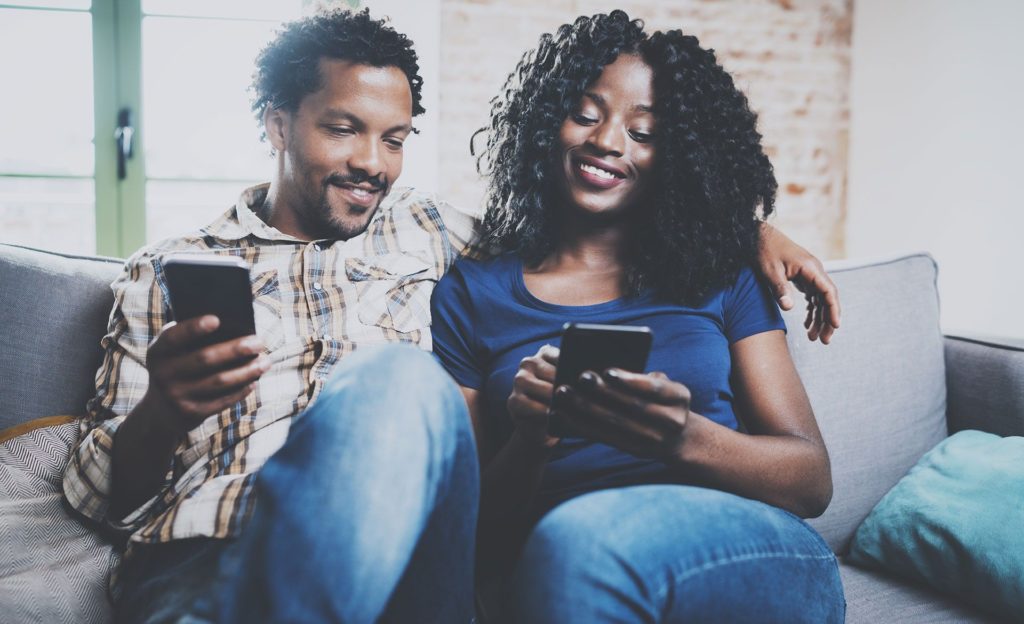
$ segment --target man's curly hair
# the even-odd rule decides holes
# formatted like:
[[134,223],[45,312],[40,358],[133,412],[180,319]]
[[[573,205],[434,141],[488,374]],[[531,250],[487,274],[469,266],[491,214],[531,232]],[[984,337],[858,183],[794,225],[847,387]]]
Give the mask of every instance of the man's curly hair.
[[416,116],[425,112],[422,103],[422,79],[419,73],[418,59],[411,40],[405,35],[397,32],[383,20],[374,20],[365,9],[355,13],[345,10],[336,10],[322,13],[285,24],[274,39],[258,54],[251,89],[253,93],[252,110],[260,122],[267,107],[295,112],[304,97],[319,90],[324,84],[319,65],[320,58],[340,59],[378,67],[396,66],[407,76],[412,94],[412,115]]
[[760,221],[772,212],[777,185],[771,165],[762,148],[754,114],[730,75],[719,65],[713,51],[702,48],[696,38],[675,30],[646,35],[643,22],[620,11],[581,18],[541,37],[538,47],[525,53],[499,95],[491,102],[490,124],[481,130],[487,135],[486,146],[478,158],[477,168],[489,178],[482,246],[495,251],[518,252],[528,264],[542,261],[557,244],[556,177],[561,175],[558,135],[562,122],[574,111],[585,91],[620,54],[638,54],[653,68],[656,118],[654,184],[645,204],[632,216],[637,220],[627,284],[633,294],[649,288],[675,302],[694,304],[709,293],[734,281],[741,267],[754,262],[760,240]]

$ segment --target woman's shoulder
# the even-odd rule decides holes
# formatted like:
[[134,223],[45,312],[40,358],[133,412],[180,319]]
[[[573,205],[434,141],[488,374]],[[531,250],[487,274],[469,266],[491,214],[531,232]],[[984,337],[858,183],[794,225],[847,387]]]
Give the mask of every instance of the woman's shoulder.
[[508,285],[512,282],[511,276],[516,261],[514,256],[504,255],[482,258],[461,258],[456,261],[434,289],[434,299],[455,298],[467,300],[487,299],[496,296],[503,297]]
[[513,253],[502,254],[482,257],[462,257],[454,263],[449,273],[459,276],[463,281],[479,281],[484,280],[489,281],[498,276],[511,273],[517,265],[518,259]]

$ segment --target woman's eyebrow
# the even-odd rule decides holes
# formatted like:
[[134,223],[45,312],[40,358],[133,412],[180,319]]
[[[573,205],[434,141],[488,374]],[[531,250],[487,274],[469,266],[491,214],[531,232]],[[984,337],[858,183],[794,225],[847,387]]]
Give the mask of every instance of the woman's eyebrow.
[[[606,104],[606,99],[598,93],[592,92],[585,92],[583,96],[590,99],[600,106],[604,107]],[[637,104],[632,107],[633,111],[648,113],[654,113],[653,105],[649,104]]]

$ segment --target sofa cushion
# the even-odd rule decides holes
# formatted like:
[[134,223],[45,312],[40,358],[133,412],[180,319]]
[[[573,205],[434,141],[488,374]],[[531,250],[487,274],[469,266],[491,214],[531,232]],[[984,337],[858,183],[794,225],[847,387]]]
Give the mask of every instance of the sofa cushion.
[[955,434],[927,453],[872,511],[856,532],[850,554],[851,562],[869,567],[879,567],[903,577],[927,584],[946,593],[958,595],[981,609],[1007,617],[1024,614],[1024,447],[1024,437],[1003,437],[990,433],[968,430]]
[[116,552],[110,542],[69,515],[63,504],[62,475],[71,447],[77,439],[77,423],[70,423],[37,429],[0,444],[0,597],[0,622],[109,622],[110,610],[106,592],[110,570],[117,562]]
[[881,573],[860,569],[844,562],[839,565],[847,603],[846,624],[875,624],[887,622],[903,624],[937,624],[944,623],[971,624],[996,624],[999,620],[973,610],[955,600],[927,588],[902,582]]
[[102,356],[99,342],[104,334],[113,299],[109,285],[120,271],[122,262],[114,259],[76,257],[0,244],[0,284],[4,285],[0,303],[0,395],[4,399],[0,407],[0,430],[39,417],[58,414],[81,414],[94,390],[94,377]]
[[827,266],[841,293],[843,322],[829,346],[807,341],[802,325],[804,311],[795,309],[783,314],[789,329],[788,342],[830,454],[834,487],[833,501],[824,515],[809,522],[837,553],[845,552],[855,529],[887,491],[930,449],[946,436],[943,338],[940,330],[936,264],[929,255],[919,254],[865,263],[833,262]]

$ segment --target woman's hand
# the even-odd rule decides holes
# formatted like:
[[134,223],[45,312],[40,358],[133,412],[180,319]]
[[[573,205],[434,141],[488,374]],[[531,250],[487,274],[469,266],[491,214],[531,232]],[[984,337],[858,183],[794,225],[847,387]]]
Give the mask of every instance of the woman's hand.
[[794,305],[789,293],[789,281],[793,282],[804,295],[807,302],[807,314],[804,324],[810,341],[818,340],[827,345],[840,322],[840,306],[838,290],[817,258],[774,227],[764,223],[762,227],[761,245],[759,253],[759,263],[762,274],[768,281],[780,307],[784,310],[790,310]]
[[559,349],[550,345],[545,345],[533,356],[527,357],[522,360],[513,381],[513,389],[507,401],[507,408],[516,428],[516,434],[530,447],[545,449],[553,447],[560,440],[547,434],[554,388],[554,383],[559,353]]
[[613,368],[599,375],[591,371],[584,372],[574,386],[560,386],[555,392],[555,408],[567,426],[588,438],[613,446],[636,456],[652,458],[668,462],[680,455],[685,437],[691,396],[687,386],[671,380],[663,373],[640,374]]

